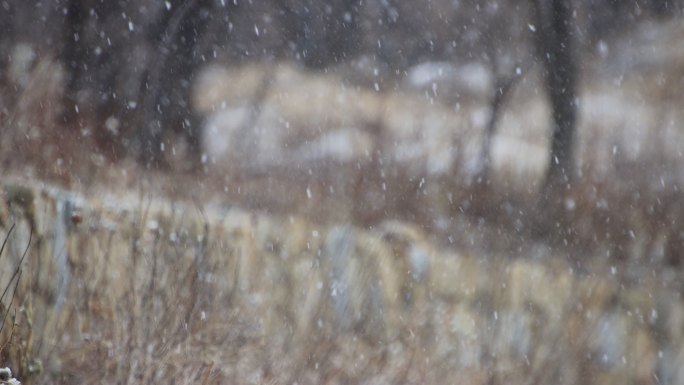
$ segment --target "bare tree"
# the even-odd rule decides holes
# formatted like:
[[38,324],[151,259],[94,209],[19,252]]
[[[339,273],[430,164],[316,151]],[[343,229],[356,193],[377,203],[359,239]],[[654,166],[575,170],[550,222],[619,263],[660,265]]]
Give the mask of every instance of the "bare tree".
[[62,51],[61,59],[66,69],[66,88],[64,94],[64,117],[65,121],[70,122],[74,119],[78,111],[78,93],[81,86],[82,75],[87,67],[86,57],[88,57],[87,48],[83,43],[85,35],[86,23],[88,18],[87,5],[84,1],[78,0],[68,0],[64,8],[65,15],[63,35],[64,47]]
[[170,127],[163,127],[167,124],[176,126],[185,136],[189,144],[191,156],[195,157],[194,161],[200,161],[200,145],[201,121],[191,109],[190,90],[196,70],[203,61],[198,46],[208,23],[209,10],[212,4],[211,0],[183,0],[170,2],[160,21],[152,32],[152,38],[156,43],[156,49],[141,90],[142,98],[140,138],[142,160],[149,166],[163,166],[164,134]]
[[321,69],[337,64],[353,56],[359,48],[359,22],[360,2],[356,0],[339,0],[322,2],[313,0],[288,0],[290,1],[274,2],[275,6],[280,12],[285,37],[292,46],[296,59],[308,67]]
[[491,110],[489,119],[487,123],[483,137],[475,178],[477,183],[485,184],[489,184],[489,176],[491,165],[491,147],[496,130],[498,122],[503,111],[503,108],[508,97],[515,84],[520,78],[515,72],[507,76],[501,75],[495,77],[493,95],[489,105]]
[[[475,178],[476,182],[480,184],[488,184],[491,164],[491,147],[497,128],[498,123],[510,94],[516,84],[521,78],[529,65],[526,50],[520,47],[526,47],[524,30],[528,28],[521,25],[519,15],[523,13],[519,4],[497,4],[488,6],[481,12],[477,28],[482,31],[482,45],[485,50],[484,55],[485,61],[489,65],[493,80],[491,97],[489,102],[490,114],[483,137]],[[518,17],[513,19],[515,13]]]
[[550,162],[547,173],[546,186],[552,186],[570,183],[575,175],[575,168],[573,152],[575,134],[577,119],[576,86],[577,71],[573,49],[573,38],[572,34],[573,16],[570,0],[533,0],[533,8],[538,28],[535,34],[535,42],[538,56],[541,60],[543,67],[543,75],[552,112],[553,124],[552,129]]

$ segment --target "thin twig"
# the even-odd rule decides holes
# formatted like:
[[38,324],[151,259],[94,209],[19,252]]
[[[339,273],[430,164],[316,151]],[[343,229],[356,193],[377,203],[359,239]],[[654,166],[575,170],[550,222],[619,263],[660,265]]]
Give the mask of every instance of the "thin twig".
[[204,370],[204,375],[202,380],[201,385],[205,385],[208,383],[209,377],[213,368],[214,364],[214,363],[212,360]]
[[8,316],[13,302],[16,295],[17,288],[23,271],[21,267],[25,258],[30,247],[31,242],[32,238],[32,229],[29,232],[29,239],[25,250],[14,273],[0,298],[1,303],[4,299],[7,291],[11,285],[12,281],[16,278],[14,288],[11,299],[6,312],[0,324],[0,331],[4,326],[5,322]]
[[9,238],[14,229],[16,224],[12,224],[0,248],[0,257],[1,257],[6,245]]
[[22,264],[29,248],[32,238],[32,230],[30,230],[29,233],[29,240],[26,249],[23,254],[16,269],[11,278],[8,285],[3,292],[2,296],[0,296],[0,302],[2,302],[3,301],[8,290],[11,285],[11,283],[17,276],[20,272]]
[[12,340],[16,324],[17,326],[16,319],[16,310],[15,308],[14,317],[15,322],[13,322],[11,331],[7,341],[0,347],[0,353],[2,353]]

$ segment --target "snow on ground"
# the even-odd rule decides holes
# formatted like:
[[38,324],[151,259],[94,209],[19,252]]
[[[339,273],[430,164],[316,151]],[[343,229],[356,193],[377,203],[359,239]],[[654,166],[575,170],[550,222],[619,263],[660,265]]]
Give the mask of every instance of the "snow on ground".
[[[286,64],[231,68],[213,67],[206,72],[198,88],[197,106],[209,114],[204,146],[212,164],[219,169],[227,167],[250,172],[273,169],[283,173],[367,166],[377,157],[386,171],[398,167],[414,178],[429,176],[445,177],[469,168],[478,161],[480,145],[490,112],[486,104],[448,106],[423,95],[407,91],[377,92],[347,85],[335,75],[310,74]],[[627,78],[619,88],[612,83],[582,85],[579,97],[578,160],[580,167],[591,166],[596,175],[607,175],[620,166],[654,158],[680,160],[684,141],[676,123],[683,118],[677,110],[642,99],[638,85]],[[550,112],[538,85],[528,84],[513,94],[502,115],[492,147],[494,174],[507,177],[508,181],[524,185],[541,178],[548,163]],[[443,63],[425,63],[409,72],[407,81],[416,87],[447,76],[473,80],[480,87],[488,87],[481,69],[455,69]]]

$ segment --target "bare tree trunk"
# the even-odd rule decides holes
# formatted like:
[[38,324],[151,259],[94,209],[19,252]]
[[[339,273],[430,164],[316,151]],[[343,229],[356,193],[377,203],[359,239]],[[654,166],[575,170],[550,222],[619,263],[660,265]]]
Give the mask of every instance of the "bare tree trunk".
[[484,135],[480,152],[479,162],[475,174],[475,181],[479,184],[489,184],[489,176],[491,165],[491,147],[494,136],[496,132],[496,128],[504,105],[510,92],[517,81],[520,78],[515,72],[506,76],[500,75],[496,77],[494,93],[491,103],[491,112],[487,126]]
[[[157,167],[165,165],[163,150],[164,133],[170,129],[167,124],[181,124],[190,148],[191,156],[196,157],[195,161],[199,164],[200,152],[200,122],[190,109],[190,88],[196,67],[201,63],[193,56],[195,47],[207,24],[198,20],[201,7],[210,3],[206,0],[181,0],[173,3],[172,11],[160,25],[160,30],[155,32],[159,38],[158,47],[147,73],[142,89],[141,127],[140,132],[141,156],[144,163],[149,166]],[[170,121],[178,115],[180,121]],[[174,115],[172,119],[163,114]]]
[[82,73],[85,72],[85,66],[88,55],[85,47],[82,41],[85,35],[86,22],[88,17],[86,6],[82,0],[69,0],[65,5],[65,17],[63,34],[64,44],[61,57],[66,69],[66,86],[63,103],[63,119],[65,123],[72,123],[77,116],[79,111],[78,101],[78,93],[81,87]]
[[553,126],[550,161],[546,181],[546,186],[569,184],[575,175],[575,168],[573,152],[577,116],[576,95],[576,66],[572,43],[572,12],[570,0],[534,0],[534,9],[539,28],[535,35],[538,54],[542,60],[544,68],[543,72],[553,117]]
[[285,33],[290,41],[294,42],[299,61],[309,68],[321,69],[342,62],[358,51],[359,47],[359,2],[355,0],[329,0],[325,2],[314,0],[305,0],[292,2],[280,2],[281,13],[285,18]]

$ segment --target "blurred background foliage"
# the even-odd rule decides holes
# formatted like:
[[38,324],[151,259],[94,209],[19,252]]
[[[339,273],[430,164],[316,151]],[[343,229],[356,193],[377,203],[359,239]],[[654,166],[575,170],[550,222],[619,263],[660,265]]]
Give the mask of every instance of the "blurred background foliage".
[[[58,62],[64,73],[60,119],[52,130],[78,130],[86,127],[95,138],[100,150],[111,159],[133,154],[149,164],[161,165],[160,145],[167,131],[181,132],[198,159],[202,120],[191,110],[189,90],[200,68],[216,60],[228,65],[259,61],[294,61],[314,71],[343,70],[348,80],[362,86],[391,89],[410,67],[426,61],[445,61],[457,64],[474,61],[486,64],[495,77],[505,78],[522,65],[529,68],[534,62],[533,32],[540,28],[533,9],[542,3],[522,1],[431,0],[418,3],[398,0],[222,0],[114,1],[96,0],[6,1],[0,3],[0,85],[4,91],[3,116],[10,116],[17,93],[27,86],[28,75],[42,58],[49,57]],[[677,0],[574,0],[569,2],[572,12],[568,21],[576,52],[581,55],[594,54],[601,42],[632,28],[643,21],[673,17],[681,14],[682,4]]]

